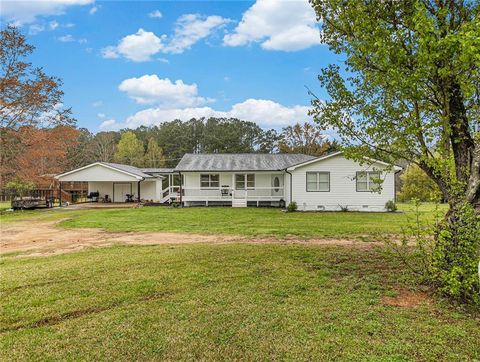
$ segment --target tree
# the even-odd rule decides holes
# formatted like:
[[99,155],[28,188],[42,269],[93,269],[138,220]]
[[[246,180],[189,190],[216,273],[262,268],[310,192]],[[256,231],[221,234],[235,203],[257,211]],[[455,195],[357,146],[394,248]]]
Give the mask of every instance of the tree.
[[[31,45],[27,44],[25,37],[17,28],[9,26],[0,32],[0,162],[1,171],[0,178],[0,185],[4,183],[4,170],[12,167],[8,163],[14,161],[18,143],[18,131],[22,127],[46,127],[60,125],[72,125],[76,122],[71,116],[71,109],[62,107],[63,93],[60,88],[62,83],[59,78],[46,75],[41,68],[36,67],[24,60],[36,49]],[[17,139],[13,143],[12,139]]]
[[139,167],[143,166],[143,162],[144,148],[143,143],[139,140],[137,138],[133,132],[127,131],[122,135],[117,147],[116,153],[114,158],[116,162],[130,165]]
[[93,138],[91,142],[92,156],[92,161],[113,162],[115,156],[117,145],[118,140],[119,142],[120,137],[117,132],[112,131],[108,132],[100,132],[96,134]]
[[339,148],[336,142],[330,142],[322,132],[321,128],[306,122],[301,126],[298,122],[294,125],[283,128],[278,148],[281,153],[299,153],[316,156],[320,156],[330,152],[337,151]]
[[413,164],[408,166],[405,172],[400,177],[403,184],[401,190],[397,196],[399,201],[409,201],[413,199],[426,202],[437,201],[441,200],[441,192],[436,183],[421,169],[417,165]]
[[68,157],[68,150],[76,147],[79,131],[73,127],[67,126],[58,126],[51,128],[38,128],[31,126],[24,126],[18,130],[20,141],[18,148],[18,153],[15,158],[15,166],[14,173],[16,177],[24,181],[32,182],[38,185],[44,184],[46,181],[50,184],[52,175],[61,173],[68,169],[68,165],[70,161]]
[[144,157],[144,167],[157,168],[165,166],[165,158],[163,152],[161,148],[158,144],[152,136],[148,142],[147,150]]
[[67,149],[67,169],[70,170],[78,168],[94,162],[93,151],[91,145],[92,145],[93,135],[88,129],[84,128],[79,128],[76,138],[74,146]]
[[478,299],[479,284],[476,270],[478,261],[480,224],[477,207],[476,217],[472,217],[474,205],[480,203],[480,56],[480,3],[475,1],[431,0],[373,1],[310,0],[318,18],[322,22],[321,40],[333,51],[345,57],[345,68],[333,64],[322,70],[319,80],[329,93],[330,99],[322,101],[314,96],[312,114],[319,125],[334,128],[339,135],[347,156],[363,161],[368,157],[385,160],[392,164],[400,158],[417,165],[437,184],[450,207],[445,222],[437,232],[435,249],[443,252],[433,255],[431,280],[448,294],[464,299]]

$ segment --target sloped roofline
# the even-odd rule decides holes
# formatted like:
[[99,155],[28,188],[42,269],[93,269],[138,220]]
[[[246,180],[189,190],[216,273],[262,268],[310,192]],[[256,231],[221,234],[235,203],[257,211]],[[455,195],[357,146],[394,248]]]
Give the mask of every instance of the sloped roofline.
[[261,169],[255,168],[241,168],[235,169],[231,168],[211,169],[199,168],[191,169],[179,168],[180,163],[181,164],[185,157],[190,156],[252,156],[257,156],[261,155],[268,156],[289,156],[293,155],[298,156],[315,157],[299,153],[282,153],[278,154],[260,153],[250,153],[247,152],[243,153],[185,153],[181,160],[174,169],[175,172],[180,172],[184,173],[191,172],[262,172],[283,171],[286,169],[284,165],[277,167],[270,167]]
[[[291,171],[289,170],[295,170],[296,168],[304,166],[317,162],[333,157],[343,154],[343,151],[339,151],[323,156],[304,162],[289,167],[285,170]],[[383,161],[367,157],[362,157],[366,160],[372,163],[376,163],[381,164],[385,166],[391,166],[391,165]],[[399,171],[403,169],[402,168],[394,164],[393,168],[395,171]]]
[[144,177],[136,175],[135,174],[121,169],[104,163],[102,162],[94,162],[94,163],[75,169],[55,176],[54,178],[57,179],[82,170],[98,165],[129,175],[134,177],[138,180],[140,180],[144,179]]

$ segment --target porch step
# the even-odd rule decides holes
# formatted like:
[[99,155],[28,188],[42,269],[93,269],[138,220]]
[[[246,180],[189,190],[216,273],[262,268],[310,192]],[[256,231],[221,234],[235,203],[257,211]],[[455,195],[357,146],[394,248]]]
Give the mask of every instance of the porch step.
[[245,199],[235,200],[236,199],[232,200],[232,207],[247,207],[247,201]]

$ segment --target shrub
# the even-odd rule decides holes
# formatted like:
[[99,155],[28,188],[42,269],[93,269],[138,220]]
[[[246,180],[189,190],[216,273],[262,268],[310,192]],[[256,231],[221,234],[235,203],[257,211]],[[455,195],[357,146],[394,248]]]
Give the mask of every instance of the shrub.
[[5,185],[6,189],[8,190],[16,196],[22,196],[35,188],[35,184],[31,182],[21,180],[21,179],[17,178],[13,180],[12,180]]
[[344,206],[339,204],[340,210],[343,212],[348,212],[349,210],[348,205],[346,205]]
[[397,211],[397,207],[394,201],[392,200],[388,200],[385,205],[385,209],[389,212],[393,212]]
[[394,241],[387,242],[405,264],[416,274],[420,277],[421,282],[429,284],[450,298],[458,301],[480,305],[480,282],[478,273],[480,249],[480,217],[476,215],[472,206],[468,204],[461,205],[450,210],[447,218],[442,218],[440,212],[435,212],[437,219],[436,223],[432,225],[425,224],[421,221],[419,209],[419,200],[414,201],[415,208],[413,220],[410,216],[407,226],[403,229],[401,243],[399,244]]
[[293,212],[297,211],[298,207],[296,202],[294,201],[293,201],[289,203],[287,207],[287,211],[289,212]]

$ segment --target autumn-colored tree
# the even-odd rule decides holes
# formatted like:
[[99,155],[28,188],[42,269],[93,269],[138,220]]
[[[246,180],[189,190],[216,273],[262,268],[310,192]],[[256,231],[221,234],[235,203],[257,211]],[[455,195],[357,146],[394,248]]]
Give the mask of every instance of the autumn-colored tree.
[[298,153],[316,156],[320,156],[330,152],[338,150],[339,148],[336,142],[330,142],[322,132],[320,128],[307,122],[302,125],[297,122],[295,125],[284,128],[281,135],[281,140],[279,141],[278,148],[281,153]]
[[20,142],[18,146],[19,151],[15,159],[16,166],[15,171],[15,176],[19,179],[37,184],[41,184],[45,177],[50,177],[54,175],[65,171],[68,167],[68,150],[76,147],[79,131],[72,127],[68,126],[59,126],[51,128],[43,128],[41,129],[29,126],[19,128]]
[[15,27],[10,26],[0,31],[0,186],[4,185],[4,178],[14,177],[12,173],[15,169],[15,158],[19,151],[18,147],[22,141],[18,133],[21,127],[46,127],[60,125],[71,125],[75,122],[71,115],[71,110],[62,106],[63,93],[60,89],[62,83],[59,78],[46,75],[40,67],[35,67],[25,60],[33,51],[34,47],[26,42],[25,36]]
[[144,167],[157,168],[165,166],[165,158],[163,154],[163,151],[153,137],[151,137],[148,142],[147,149],[144,158]]
[[144,147],[142,141],[138,140],[134,133],[129,130],[122,135],[117,147],[115,155],[115,160],[116,162],[130,165],[139,167],[143,166]]

